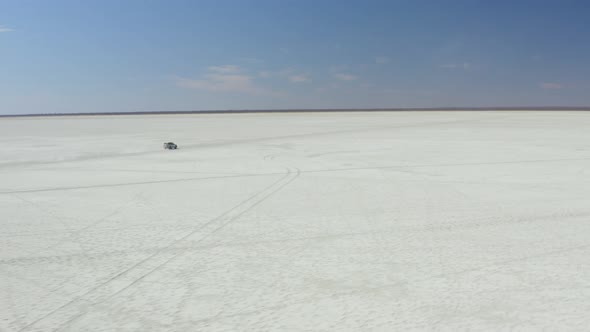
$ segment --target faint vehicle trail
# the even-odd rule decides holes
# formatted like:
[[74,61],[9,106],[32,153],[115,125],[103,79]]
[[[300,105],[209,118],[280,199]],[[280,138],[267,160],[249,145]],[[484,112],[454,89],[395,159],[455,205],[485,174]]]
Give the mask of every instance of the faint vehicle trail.
[[401,281],[368,288],[354,289],[346,291],[336,292],[326,296],[310,296],[301,300],[264,307],[257,309],[250,310],[224,315],[218,315],[197,320],[192,321],[193,324],[208,322],[225,319],[262,313],[268,311],[275,311],[279,309],[284,309],[292,306],[306,303],[320,299],[324,297],[329,297],[332,299],[355,294],[359,294],[397,287],[404,285],[427,282],[430,280],[469,273],[498,267],[521,261],[532,260],[579,250],[588,250],[590,247],[590,245],[583,245],[567,248],[563,248],[556,250],[518,258],[506,260],[457,271],[446,273],[432,274],[416,279],[409,281]]
[[276,154],[267,154],[269,155],[265,155],[263,158],[263,160],[267,161],[271,161],[275,159]]
[[[346,238],[353,238],[359,236],[372,236],[404,232],[409,233],[422,234],[428,232],[450,232],[460,230],[466,230],[480,228],[496,227],[504,225],[508,226],[518,224],[544,222],[553,222],[558,218],[563,221],[568,219],[577,218],[582,218],[590,216],[590,212],[574,214],[558,213],[538,216],[522,217],[516,219],[494,218],[476,219],[474,222],[465,224],[455,224],[447,226],[428,226],[384,228],[371,231],[351,232],[338,232],[331,234],[260,241],[245,241],[219,244],[215,243],[199,246],[181,246],[167,247],[144,251],[148,253],[153,253],[160,250],[174,252],[194,250],[207,250],[222,247],[228,248],[235,247],[245,247],[264,244],[295,243],[298,247],[302,243],[319,240],[336,240]],[[35,262],[43,260],[52,259],[57,262],[63,259],[82,256],[85,254],[73,254],[69,255],[8,259],[10,260],[0,260],[0,265],[5,264],[11,264],[22,261]],[[126,250],[117,250],[97,254],[101,256],[117,255],[129,252]]]
[[122,183],[104,184],[96,185],[76,186],[66,187],[50,188],[30,189],[11,191],[6,191],[0,192],[0,195],[5,194],[45,192],[76,190],[84,189],[105,188],[129,186],[140,185],[144,185],[164,183],[169,183],[193,181],[230,178],[249,177],[258,176],[275,175],[279,175],[282,173],[258,174],[251,174],[229,175],[224,176],[202,177],[197,177],[183,178],[164,180],[143,181]]
[[[513,164],[544,163],[558,162],[581,161],[590,161],[590,157],[586,158],[571,158],[549,159],[518,160],[477,162],[455,163],[425,164],[391,165],[355,167],[319,169],[300,170],[300,174],[309,173],[338,172],[348,171],[363,170],[396,169],[414,168],[427,167],[442,167],[465,166],[471,166]],[[276,172],[258,173],[234,175],[207,177],[196,177],[165,180],[145,181],[96,185],[78,186],[54,188],[28,189],[9,191],[0,191],[0,195],[5,194],[11,194],[58,191],[89,189],[98,188],[121,187],[126,186],[143,185],[192,181],[230,178],[251,177],[280,175],[282,173]]]
[[72,147],[64,156],[59,148],[36,151],[37,145],[15,138],[16,148],[0,152],[10,164],[0,163],[0,217],[5,216],[4,229],[0,237],[0,301],[0,331],[155,330],[462,330],[556,329],[583,330],[588,324],[590,266],[585,258],[590,254],[589,223],[590,118],[534,113],[525,117],[516,112],[461,117],[444,113],[440,116],[406,114],[402,117],[369,116],[301,118],[197,119],[191,124],[184,119],[137,121],[138,142],[169,130],[153,131],[148,128],[179,124],[174,141],[186,140],[181,152],[169,154],[143,143],[136,148],[103,151],[109,142],[122,142],[132,134],[128,125],[97,132],[92,143],[74,138],[86,133],[71,125],[72,136],[64,137],[60,125],[42,130],[30,141],[43,143],[44,135],[55,138],[56,146]]
[[75,235],[78,235],[88,229],[108,220],[111,217],[119,213],[127,207],[134,202],[138,200],[140,194],[136,194],[133,198],[122,204],[109,213],[100,218],[93,222],[79,229],[76,229],[70,232],[68,235],[57,242],[50,245],[39,250],[30,256],[34,256],[39,254],[43,252],[54,248],[69,241],[72,242],[77,242],[74,238]]
[[[590,158],[571,158],[549,159],[517,160],[486,161],[482,162],[460,163],[425,164],[411,165],[389,165],[377,166],[355,167],[331,168],[303,170],[298,171],[302,174],[307,173],[341,172],[352,171],[390,169],[397,169],[427,167],[442,167],[465,166],[473,166],[490,165],[542,163],[577,161],[590,161]],[[129,186],[179,182],[232,178],[264,176],[280,175],[282,173],[273,172],[269,173],[259,173],[219,176],[182,178],[178,179],[147,181],[119,183],[95,185],[55,188],[33,189],[28,189],[9,191],[0,191],[0,195],[7,195],[29,193],[59,191],[100,188],[122,187]]]
[[66,229],[70,227],[70,225],[61,217],[57,215],[52,211],[46,208],[41,206],[41,205],[14,193],[11,193],[11,197],[12,196],[26,203],[31,205],[35,208],[43,212],[48,214],[62,224]]
[[[453,120],[424,122],[395,125],[370,126],[366,127],[320,132],[303,133],[284,135],[261,137],[244,139],[226,140],[203,143],[195,144],[190,144],[183,146],[182,150],[187,150],[203,148],[209,148],[238,145],[276,140],[297,138],[314,137],[319,137],[328,135],[346,134],[369,131],[425,127],[453,124],[461,123],[482,122],[491,120],[487,118],[485,119]],[[0,169],[23,166],[59,164],[99,159],[112,158],[122,158],[162,153],[160,151],[148,150],[150,151],[133,152],[122,154],[106,154],[82,156],[77,158],[64,160],[28,162],[29,161],[19,162],[0,163]]]
[[[297,168],[294,172],[288,168],[281,178],[257,193],[242,201],[217,217],[200,226],[166,246],[149,255],[135,264],[89,290],[85,293],[55,309],[18,330],[27,331],[34,330],[36,325],[48,318],[56,315],[65,310],[64,316],[66,317],[54,331],[64,328],[80,317],[90,311],[92,307],[101,303],[117,295],[136,284],[154,272],[158,270],[186,251],[190,246],[184,250],[176,251],[167,250],[188,239],[199,232],[205,232],[203,236],[196,240],[192,241],[192,245],[198,243],[219,231],[251,209],[260,204],[295,180],[301,173]],[[118,285],[113,285],[114,281],[119,281]],[[129,276],[135,271],[137,275]]]

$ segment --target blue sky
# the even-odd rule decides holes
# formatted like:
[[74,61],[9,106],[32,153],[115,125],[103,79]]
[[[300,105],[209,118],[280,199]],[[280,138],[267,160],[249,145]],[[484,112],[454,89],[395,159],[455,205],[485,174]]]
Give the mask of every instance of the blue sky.
[[231,1],[133,1],[61,1],[0,0],[0,114],[60,112],[155,111],[222,109],[492,106],[590,106],[590,5],[585,1],[409,1],[309,1],[305,0]]

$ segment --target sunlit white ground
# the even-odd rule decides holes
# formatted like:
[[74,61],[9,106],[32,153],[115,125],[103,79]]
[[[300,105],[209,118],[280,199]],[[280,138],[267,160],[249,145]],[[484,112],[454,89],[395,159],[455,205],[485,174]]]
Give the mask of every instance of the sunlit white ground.
[[[586,330],[590,323],[590,112],[431,112],[65,117],[0,119],[0,331],[253,331],[358,330],[405,331],[410,329],[471,330]],[[175,141],[181,150],[167,152],[161,148],[164,141]]]

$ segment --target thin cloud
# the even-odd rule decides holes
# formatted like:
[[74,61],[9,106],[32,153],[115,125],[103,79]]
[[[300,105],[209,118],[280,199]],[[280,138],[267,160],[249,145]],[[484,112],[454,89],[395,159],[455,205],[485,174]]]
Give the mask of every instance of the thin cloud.
[[334,75],[335,78],[342,81],[352,81],[357,79],[358,77],[354,75],[342,73],[339,73]]
[[264,63],[264,60],[257,58],[249,58],[245,57],[247,58],[240,58],[239,61],[252,64],[259,64]]
[[561,89],[563,88],[563,85],[558,83],[552,82],[543,82],[539,84],[542,89],[552,90]]
[[11,32],[15,30],[1,25],[0,26],[0,33],[7,32]]
[[300,74],[298,75],[292,75],[288,77],[289,82],[298,83],[310,82],[311,80],[309,76],[309,74]]
[[463,62],[465,63],[460,63],[458,64],[456,63],[444,64],[439,67],[446,69],[461,70],[469,70],[472,68],[472,64],[471,64],[467,62]]
[[295,73],[295,69],[291,68],[292,67],[288,67],[286,68],[285,68],[275,72],[274,74],[277,76],[282,77],[286,77]]
[[350,66],[346,64],[341,64],[343,65],[333,65],[329,67],[330,72],[335,73],[336,73],[348,70],[350,67]]
[[240,67],[239,67],[235,65],[224,65],[220,66],[212,66],[208,67],[208,71],[215,72],[223,74],[236,73],[237,73],[241,71]]
[[390,58],[385,56],[379,56],[375,58],[375,63],[378,64],[386,64],[390,62]]
[[238,92],[252,94],[259,94],[264,93],[265,90],[259,87],[254,84],[251,77],[244,75],[231,75],[209,74],[210,75],[205,75],[203,79],[199,79],[177,78],[177,86],[211,92]]
[[258,72],[258,77],[266,79],[272,78],[276,78],[285,79],[293,83],[302,83],[311,81],[311,75],[308,73],[302,73],[292,68],[288,67],[277,71],[262,71]]
[[254,78],[248,75],[240,73],[241,69],[237,66],[231,65],[226,65],[222,66],[214,66],[208,67],[208,73],[197,79],[184,78],[180,77],[176,79],[176,84],[180,87],[217,93],[224,92],[232,92],[256,95],[267,94],[273,93],[271,91],[256,84],[255,85]]

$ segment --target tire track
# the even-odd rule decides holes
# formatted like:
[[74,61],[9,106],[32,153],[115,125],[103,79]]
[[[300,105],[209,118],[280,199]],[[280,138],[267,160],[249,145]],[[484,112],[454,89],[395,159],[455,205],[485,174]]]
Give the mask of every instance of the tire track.
[[293,306],[300,305],[327,298],[336,299],[359,294],[367,294],[376,293],[388,289],[394,289],[401,286],[414,285],[422,283],[427,283],[433,280],[444,278],[454,277],[476,272],[488,270],[491,273],[495,273],[498,267],[531,260],[541,259],[555,255],[564,254],[575,251],[584,251],[590,249],[590,244],[571,247],[561,248],[556,250],[544,252],[528,256],[505,260],[446,273],[429,274],[417,279],[409,280],[404,280],[371,287],[356,288],[344,291],[336,292],[326,295],[310,295],[300,300],[290,301],[285,301],[281,303],[240,312],[223,315],[218,315],[190,321],[195,326],[205,323],[253,315],[285,309]]
[[[396,129],[437,126],[461,123],[482,122],[491,120],[487,118],[485,119],[451,120],[441,121],[431,121],[393,125],[382,125],[352,128],[348,129],[319,132],[312,132],[284,135],[225,140],[202,143],[183,145],[183,150],[190,150],[206,148],[213,148],[254,143],[260,143],[277,140],[316,137],[367,132],[368,131],[376,131]],[[20,161],[0,163],[0,169],[24,166],[51,165],[67,163],[89,161],[101,159],[110,159],[162,154],[160,150],[149,150],[147,151],[132,152],[123,154],[114,154],[116,153],[82,156],[66,160],[32,161]]]
[[[28,331],[37,330],[38,325],[53,317],[61,321],[57,327],[38,327],[44,331],[50,329],[56,331],[64,328],[87,313],[94,307],[132,287],[176,258],[191,248],[192,246],[176,251],[168,250],[184,242],[189,242],[192,236],[199,233],[206,233],[190,243],[194,244],[201,242],[224,228],[253,208],[262,203],[299,177],[301,173],[299,169],[293,170],[287,169],[283,176],[257,193],[242,201],[223,213],[157,251],[84,293],[23,327],[18,331]],[[53,325],[51,321],[47,324]]]
[[[319,173],[340,172],[364,170],[401,169],[413,168],[434,167],[474,166],[497,165],[549,163],[556,162],[585,161],[590,161],[590,158],[561,158],[559,159],[542,159],[503,161],[491,161],[477,162],[455,163],[425,164],[390,165],[359,167],[316,169],[298,171],[301,173]],[[270,172],[268,173],[262,173],[242,174],[221,176],[180,178],[176,179],[148,181],[108,184],[52,188],[30,189],[7,191],[0,191],[0,195],[7,195],[25,193],[47,192],[76,190],[102,188],[121,187],[127,186],[182,182],[191,181],[208,180],[234,178],[249,177],[259,177],[277,175],[283,174],[278,172]]]
[[[136,194],[129,200],[121,205],[117,207],[112,211],[83,227],[72,231],[64,237],[58,241],[37,251],[33,254],[28,256],[32,257],[36,256],[42,253],[56,248],[61,245],[69,242],[73,243],[77,243],[76,237],[85,231],[102,223],[109,220],[107,219],[118,214],[125,209],[138,200],[140,194]],[[83,244],[78,243],[82,248]]]
[[63,191],[87,189],[105,188],[122,187],[126,186],[143,185],[180,182],[193,181],[217,179],[238,178],[245,177],[275,175],[279,175],[283,173],[277,173],[251,174],[225,175],[226,176],[199,177],[194,177],[173,179],[161,180],[147,181],[129,182],[109,184],[105,184],[81,186],[62,187],[54,188],[26,189],[22,190],[4,191],[0,192],[0,195],[5,194],[33,193],[40,192],[46,192]]
[[[120,250],[97,253],[90,256],[91,257],[119,256],[141,252],[153,253],[160,250],[179,252],[206,250],[221,248],[252,247],[250,246],[296,243],[302,242],[306,243],[319,240],[324,241],[337,240],[362,236],[371,236],[398,233],[403,233],[407,236],[421,236],[425,233],[440,232],[450,232],[468,230],[480,228],[510,226],[528,223],[551,222],[557,220],[561,222],[572,219],[580,219],[590,216],[590,213],[566,214],[551,214],[534,217],[523,217],[514,219],[498,218],[478,218],[476,223],[433,226],[403,227],[383,228],[371,231],[334,233],[323,235],[285,238],[273,240],[253,241],[246,241],[227,243],[215,243],[198,246],[190,246],[160,247],[151,249],[135,250]],[[72,254],[70,255],[61,255],[0,260],[0,266],[8,264],[36,264],[49,261],[59,263],[72,259],[80,259],[84,254]]]

